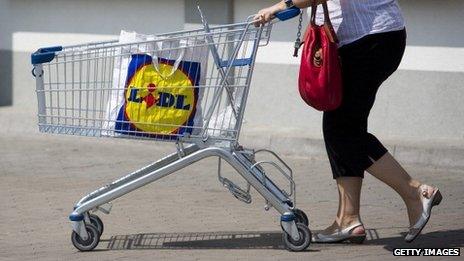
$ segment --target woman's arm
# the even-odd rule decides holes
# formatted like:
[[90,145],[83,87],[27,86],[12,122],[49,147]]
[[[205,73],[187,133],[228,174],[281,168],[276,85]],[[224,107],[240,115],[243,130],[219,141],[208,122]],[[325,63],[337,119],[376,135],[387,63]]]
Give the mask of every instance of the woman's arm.
[[[284,10],[287,8],[285,2],[285,0],[283,0],[278,3],[272,6],[263,9],[259,11],[257,15],[255,17],[256,23],[257,25],[262,24],[269,22],[276,13]],[[316,1],[316,4],[319,4],[327,1],[328,0],[293,0],[293,3],[296,7],[301,8],[306,8],[310,6],[311,6],[312,2]]]

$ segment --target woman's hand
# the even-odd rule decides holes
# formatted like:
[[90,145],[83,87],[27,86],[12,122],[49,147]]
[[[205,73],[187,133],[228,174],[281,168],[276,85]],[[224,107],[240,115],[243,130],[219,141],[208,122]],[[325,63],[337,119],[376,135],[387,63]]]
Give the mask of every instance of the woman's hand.
[[255,24],[255,26],[259,26],[269,22],[273,18],[276,13],[282,11],[286,9],[285,3],[283,2],[279,2],[279,3],[270,7],[260,10],[254,18]]
[[[286,5],[284,0],[270,7],[260,10],[254,18],[255,24],[255,26],[259,26],[269,22],[273,18],[275,14],[286,9]],[[328,0],[293,0],[294,5],[299,8],[305,8],[310,7],[315,1],[317,5],[318,5],[327,1]]]

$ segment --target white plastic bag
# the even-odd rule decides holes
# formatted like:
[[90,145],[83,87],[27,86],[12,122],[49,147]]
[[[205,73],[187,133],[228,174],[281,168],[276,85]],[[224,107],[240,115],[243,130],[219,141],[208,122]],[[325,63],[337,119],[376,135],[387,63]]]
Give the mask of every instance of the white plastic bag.
[[[118,42],[125,44],[116,55],[114,63],[113,84],[106,110],[107,121],[104,122],[102,135],[108,136],[121,135],[139,135],[146,132],[155,138],[174,138],[180,134],[197,134],[201,129],[203,124],[201,102],[204,89],[194,86],[204,86],[206,79],[208,51],[208,47],[198,40],[158,38],[152,35],[145,35],[122,31]],[[179,103],[179,95],[169,94],[169,89],[167,85],[172,78],[177,79],[182,76],[182,72],[188,78],[195,73],[192,82],[194,100],[188,114],[174,112]],[[140,73],[145,73],[147,71],[165,82],[164,92],[154,92],[150,100],[155,100],[156,104],[141,96],[142,88],[130,89],[130,80]],[[131,114],[123,111],[139,107],[134,101],[142,106],[137,113],[149,114],[142,117],[126,117]],[[177,99],[177,105],[171,107],[170,112],[162,111],[161,105],[170,105],[174,103],[168,99]],[[183,117],[188,117],[188,121],[176,120],[176,116]],[[138,94],[133,97],[131,91]],[[140,57],[149,61],[141,61]],[[150,109],[160,107],[154,111]],[[169,124],[165,123],[169,117]],[[143,68],[148,70],[140,72]],[[146,108],[142,108],[145,104]]]

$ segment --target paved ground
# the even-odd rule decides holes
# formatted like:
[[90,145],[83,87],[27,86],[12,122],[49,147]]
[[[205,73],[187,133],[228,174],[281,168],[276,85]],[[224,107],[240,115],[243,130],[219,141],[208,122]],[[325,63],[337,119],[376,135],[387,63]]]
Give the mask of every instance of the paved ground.
[[[256,193],[252,204],[246,205],[236,200],[216,181],[215,159],[201,162],[115,201],[111,215],[100,214],[105,223],[105,232],[96,251],[88,253],[76,252],[70,241],[71,228],[67,218],[74,203],[85,194],[172,151],[173,147],[158,143],[42,135],[13,135],[1,134],[0,142],[0,260],[208,260],[290,260],[385,259],[393,259],[391,249],[398,247],[464,247],[464,204],[463,193],[464,169],[451,171],[413,166],[406,166],[411,173],[425,182],[439,186],[445,197],[443,203],[435,209],[431,220],[422,237],[412,244],[403,244],[402,233],[406,231],[407,221],[405,209],[400,200],[391,190],[371,177],[366,177],[362,199],[362,215],[369,232],[368,241],[363,245],[348,245],[344,244],[328,245],[312,244],[308,252],[292,253],[283,250],[278,214],[273,210],[266,213],[263,209],[264,202]],[[309,214],[313,230],[321,229],[330,222],[337,205],[337,194],[325,159],[285,158],[295,170],[298,193],[298,206]],[[228,171],[227,176],[238,177],[233,171]]]

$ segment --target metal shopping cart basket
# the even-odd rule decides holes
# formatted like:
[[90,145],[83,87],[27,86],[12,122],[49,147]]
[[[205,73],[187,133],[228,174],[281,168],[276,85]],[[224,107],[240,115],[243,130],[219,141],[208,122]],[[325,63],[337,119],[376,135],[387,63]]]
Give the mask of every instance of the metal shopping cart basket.
[[[309,246],[311,237],[306,214],[295,207],[295,186],[291,168],[274,152],[267,150],[252,150],[243,148],[238,142],[249,89],[258,48],[268,44],[274,22],[255,28],[251,16],[246,22],[210,27],[199,8],[203,23],[202,29],[163,34],[141,41],[122,43],[117,40],[65,47],[42,48],[32,54],[33,74],[36,79],[36,89],[38,101],[38,122],[40,131],[45,133],[79,135],[83,136],[162,140],[175,143],[178,151],[119,179],[87,195],[77,202],[69,218],[72,223],[72,243],[80,251],[89,251],[95,248],[99,242],[103,227],[101,219],[93,213],[97,211],[109,214],[111,207],[111,201],[207,157],[218,157],[218,180],[238,199],[246,203],[251,203],[250,187],[254,188],[266,201],[266,210],[273,207],[280,213],[284,244],[290,251],[302,251]],[[132,82],[139,79],[137,75],[121,77],[121,73],[130,73],[135,58],[135,68],[150,66],[151,78],[159,75],[162,68],[170,74],[157,79],[166,83],[157,90],[155,84],[138,86]],[[226,161],[246,180],[247,186],[243,189],[221,174],[221,160]],[[203,58],[202,73],[179,74],[175,81],[165,80],[175,74],[168,69],[176,67],[191,72],[194,64],[185,61]],[[288,191],[279,188],[268,176],[265,169],[271,167],[281,173],[289,185]],[[292,8],[276,15],[275,21],[291,19],[301,13],[299,9]],[[122,116],[112,116],[112,110],[121,92],[123,96]],[[178,113],[173,108],[194,113],[197,120],[186,119],[178,120],[186,114]],[[146,111],[159,106],[158,121],[153,120]],[[255,155],[265,153],[274,160],[257,161]],[[127,69],[123,67],[121,60],[133,58]],[[192,77],[198,80],[188,88],[183,85],[186,79],[195,82]],[[161,112],[162,106],[171,108]],[[189,98],[184,92],[194,93]],[[136,105],[128,105],[129,101]]]

